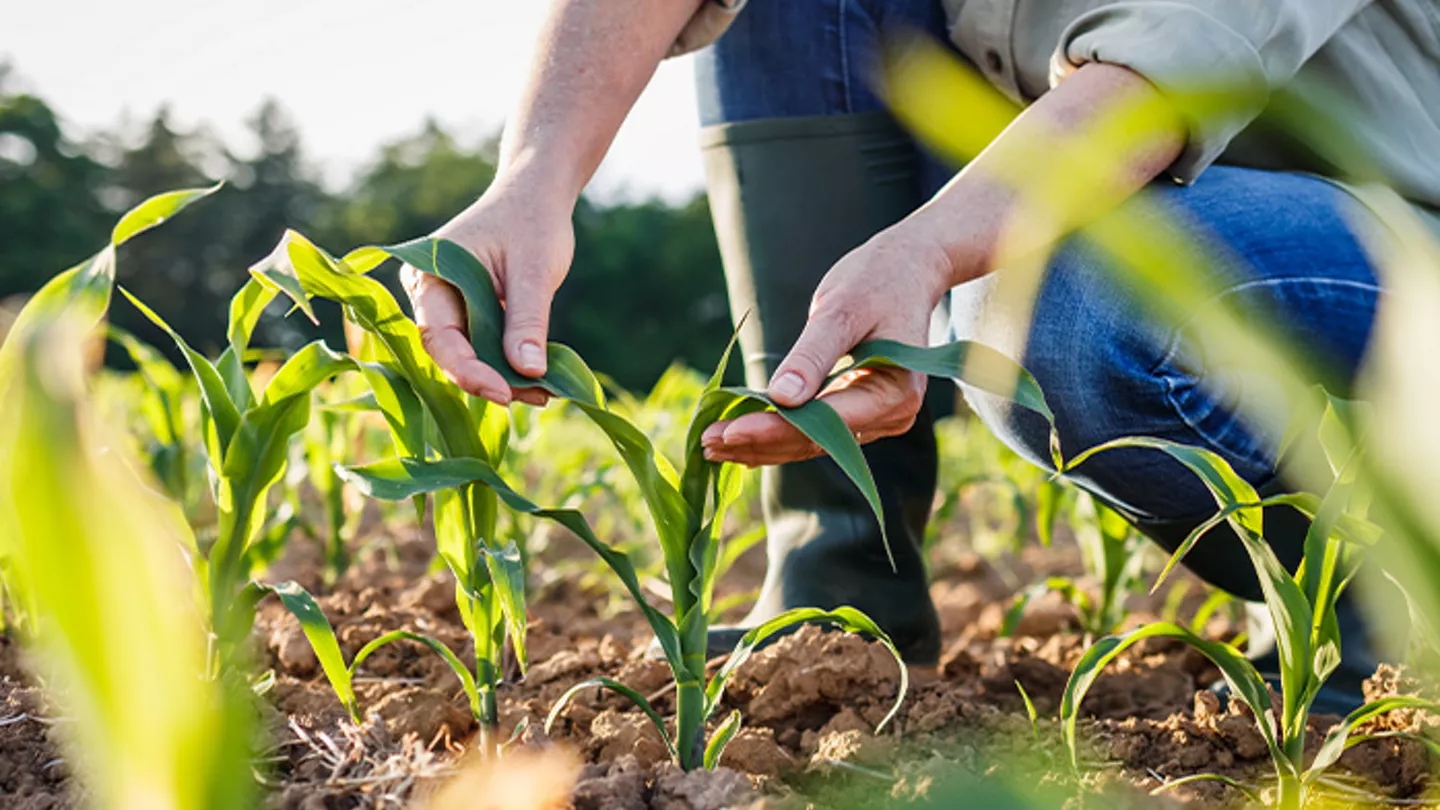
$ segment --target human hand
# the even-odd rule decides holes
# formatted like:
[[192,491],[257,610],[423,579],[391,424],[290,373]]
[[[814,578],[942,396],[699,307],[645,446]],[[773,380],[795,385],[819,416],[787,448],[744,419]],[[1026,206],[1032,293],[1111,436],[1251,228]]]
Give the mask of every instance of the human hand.
[[[923,375],[892,367],[866,368],[847,373],[820,391],[836,361],[867,339],[890,339],[913,345],[927,345],[930,315],[949,283],[949,258],[938,244],[903,222],[879,234],[841,259],[827,274],[815,292],[807,324],[797,342],[772,377],[767,392],[777,404],[796,407],[819,394],[839,414],[862,444],[903,433],[911,427],[922,403],[926,381]],[[821,455],[821,449],[774,412],[750,414],[728,422],[717,422],[705,430],[701,437],[706,459],[755,466],[789,463]]]
[[[546,349],[550,304],[573,259],[574,235],[571,219],[573,200],[529,192],[523,179],[509,180],[498,178],[479,200],[437,230],[433,236],[450,240],[471,251],[489,271],[505,311],[503,348],[509,364],[522,375],[536,379],[546,373]],[[478,359],[467,337],[465,304],[457,289],[442,279],[406,265],[401,272],[402,283],[410,298],[424,347],[453,383],[467,392],[505,406],[514,400],[542,406],[549,398],[540,388],[512,388],[498,372]]]

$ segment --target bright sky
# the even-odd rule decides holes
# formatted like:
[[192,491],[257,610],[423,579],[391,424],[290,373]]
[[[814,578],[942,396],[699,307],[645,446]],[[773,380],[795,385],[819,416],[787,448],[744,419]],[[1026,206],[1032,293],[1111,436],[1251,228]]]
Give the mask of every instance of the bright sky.
[[[279,99],[298,123],[312,159],[330,179],[343,181],[384,141],[417,131],[427,114],[464,135],[478,138],[501,124],[517,96],[546,3],[541,0],[306,0],[133,0],[123,3],[51,2],[13,3],[0,17],[0,62],[9,59],[24,85],[54,106],[74,136],[113,126],[124,115],[144,121],[163,103],[169,103],[179,125],[206,124],[239,150],[248,149],[243,122],[268,95]],[[591,188],[602,195],[685,197],[702,184],[702,173],[696,143],[695,104],[688,58],[665,62],[623,129]]]

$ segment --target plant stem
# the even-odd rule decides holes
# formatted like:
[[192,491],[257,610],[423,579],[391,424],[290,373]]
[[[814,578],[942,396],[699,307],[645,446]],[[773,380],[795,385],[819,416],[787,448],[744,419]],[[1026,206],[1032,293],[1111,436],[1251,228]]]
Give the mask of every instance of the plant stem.
[[1300,780],[1293,775],[1283,773],[1279,775],[1277,805],[1278,810],[1300,810],[1302,806],[1302,786]]
[[687,771],[698,769],[703,766],[704,747],[704,716],[705,696],[702,682],[694,679],[688,679],[682,682],[677,682],[676,725],[676,743],[680,766]]
[[478,684],[479,694],[480,717],[477,718],[479,727],[478,734],[478,747],[482,758],[491,758],[498,753],[499,736],[497,695],[494,688]]

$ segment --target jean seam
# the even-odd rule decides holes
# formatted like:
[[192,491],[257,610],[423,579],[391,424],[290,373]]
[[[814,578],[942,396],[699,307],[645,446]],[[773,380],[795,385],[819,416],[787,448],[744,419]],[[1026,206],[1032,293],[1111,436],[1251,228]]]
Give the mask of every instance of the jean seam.
[[[1194,315],[1174,329],[1165,353],[1152,372],[1164,384],[1166,401],[1183,423],[1214,450],[1224,454],[1234,455],[1251,464],[1266,463],[1267,459],[1257,457],[1257,450],[1239,454],[1234,448],[1227,447],[1215,436],[1200,427],[1189,415],[1176,396],[1178,375],[1165,373],[1160,370],[1172,362],[1178,351],[1183,332],[1195,320]],[[1260,279],[1239,283],[1219,293],[1196,308],[1197,312],[1216,303],[1227,296],[1253,289],[1300,283],[1356,289],[1375,294],[1377,297],[1384,292],[1378,284],[1351,280],[1316,277],[1290,277],[1275,279]]]
[[[1309,276],[1298,276],[1272,279],[1258,279],[1239,283],[1230,287],[1208,299],[1194,310],[1198,312],[1217,303],[1228,296],[1253,289],[1300,283],[1341,287],[1347,287],[1377,294],[1384,293],[1378,284],[1351,280]],[[1156,371],[1173,360],[1178,349],[1182,334],[1194,321],[1197,316],[1193,315],[1174,328],[1165,355],[1154,365]]]

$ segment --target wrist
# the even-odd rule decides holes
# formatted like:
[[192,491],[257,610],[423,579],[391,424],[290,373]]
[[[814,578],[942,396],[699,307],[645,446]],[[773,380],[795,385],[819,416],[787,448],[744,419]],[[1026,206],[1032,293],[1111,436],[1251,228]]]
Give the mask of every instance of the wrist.
[[564,166],[562,161],[547,159],[535,150],[527,150],[518,154],[504,156],[497,167],[496,176],[485,193],[524,197],[528,203],[543,212],[562,214],[568,218],[575,208],[586,181],[579,173]]

